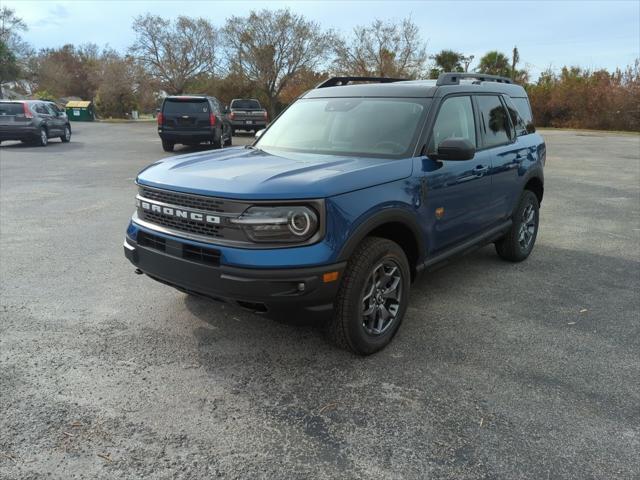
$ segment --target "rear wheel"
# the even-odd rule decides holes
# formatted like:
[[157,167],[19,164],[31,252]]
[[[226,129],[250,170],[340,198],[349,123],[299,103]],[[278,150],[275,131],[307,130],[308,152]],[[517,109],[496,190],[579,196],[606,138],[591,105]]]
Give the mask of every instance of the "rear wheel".
[[40,129],[39,136],[36,140],[36,145],[41,146],[47,146],[48,142],[48,135],[47,131],[44,127]]
[[334,306],[334,314],[327,326],[328,333],[333,342],[360,355],[369,355],[385,347],[391,340],[397,331],[405,314],[409,298],[410,274],[409,264],[402,248],[393,241],[376,237],[368,237],[360,244],[348,262]]
[[538,200],[535,194],[529,190],[525,190],[522,195],[518,206],[512,218],[513,222],[511,227],[505,236],[495,243],[495,247],[498,254],[503,259],[514,262],[519,262],[525,260],[530,254],[533,249],[537,236],[539,221],[539,205]]
[[232,146],[232,141],[233,131],[231,127],[225,125],[224,129],[225,131],[223,141],[223,146],[228,147],[228,146]]
[[176,145],[172,142],[166,141],[167,140],[162,140],[162,147],[165,152],[172,152],[174,149],[174,145]]
[[71,136],[71,130],[69,126],[67,125],[66,124],[64,131],[64,133],[60,138],[63,143],[67,143],[70,142]]

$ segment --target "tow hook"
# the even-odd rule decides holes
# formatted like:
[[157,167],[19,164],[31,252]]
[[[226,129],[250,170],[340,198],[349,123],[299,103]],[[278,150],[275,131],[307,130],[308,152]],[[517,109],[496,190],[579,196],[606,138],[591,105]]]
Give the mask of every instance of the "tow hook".
[[143,271],[138,268],[137,267],[134,271],[134,273],[138,275],[142,275],[143,273]]

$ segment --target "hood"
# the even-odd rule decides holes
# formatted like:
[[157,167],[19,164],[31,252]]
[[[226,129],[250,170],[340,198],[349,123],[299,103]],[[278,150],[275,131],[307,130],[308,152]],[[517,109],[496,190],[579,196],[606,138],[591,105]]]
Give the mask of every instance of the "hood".
[[168,158],[152,164],[138,175],[137,182],[144,185],[189,193],[240,199],[282,199],[323,198],[405,178],[412,174],[412,159],[391,160],[387,159],[285,152],[271,153],[261,150],[235,147],[221,150],[201,152]]

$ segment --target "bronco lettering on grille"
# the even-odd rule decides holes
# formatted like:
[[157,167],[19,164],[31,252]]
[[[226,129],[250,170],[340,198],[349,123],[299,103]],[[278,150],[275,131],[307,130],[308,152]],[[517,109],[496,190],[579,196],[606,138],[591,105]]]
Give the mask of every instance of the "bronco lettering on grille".
[[185,219],[210,224],[220,224],[220,216],[211,215],[192,211],[189,210],[163,206],[144,200],[136,199],[137,206],[142,209],[167,216]]

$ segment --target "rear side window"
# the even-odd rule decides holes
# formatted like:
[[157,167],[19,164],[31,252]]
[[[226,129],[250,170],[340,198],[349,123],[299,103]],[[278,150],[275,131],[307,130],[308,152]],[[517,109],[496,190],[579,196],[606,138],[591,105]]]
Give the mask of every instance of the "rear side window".
[[22,115],[24,112],[24,108],[22,103],[0,103],[0,116],[4,116],[11,115],[13,116],[18,115]]
[[261,107],[258,101],[254,100],[233,100],[231,104],[230,108],[235,109],[261,109]]
[[510,97],[504,95],[503,100],[504,100],[513,126],[515,130],[515,135],[518,136],[525,135],[529,133],[527,129],[527,124],[522,117],[513,102]]
[[483,147],[489,148],[510,143],[510,132],[511,128],[507,114],[507,112],[498,96],[482,95],[483,96],[476,96],[479,108],[483,134]]
[[208,103],[205,99],[201,100],[171,100],[167,99],[164,104],[163,111],[164,114],[174,114],[187,115],[194,114],[209,113],[209,108]]
[[471,97],[467,96],[448,97],[443,103],[438,113],[427,152],[432,153],[436,152],[439,144],[443,141],[449,138],[463,138],[469,140],[475,147],[476,143],[476,135],[474,118]]
[[533,121],[531,109],[529,102],[527,98],[511,98],[520,116],[527,126],[528,127],[533,127]]

